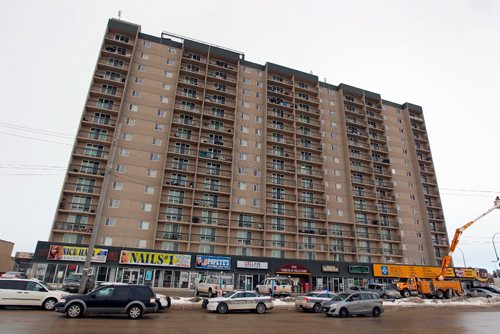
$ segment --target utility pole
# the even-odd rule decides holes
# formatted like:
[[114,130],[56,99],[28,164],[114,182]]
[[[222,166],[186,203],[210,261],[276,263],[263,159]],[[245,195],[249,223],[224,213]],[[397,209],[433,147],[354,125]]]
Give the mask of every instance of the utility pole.
[[86,288],[88,279],[89,272],[100,225],[101,221],[104,204],[108,189],[108,186],[113,168],[113,164],[117,146],[117,142],[120,135],[121,129],[121,124],[118,124],[117,129],[112,142],[109,159],[108,160],[102,185],[100,197],[98,203],[92,232],[88,247],[85,263],[83,268],[80,286],[78,292],[79,294],[83,294]]

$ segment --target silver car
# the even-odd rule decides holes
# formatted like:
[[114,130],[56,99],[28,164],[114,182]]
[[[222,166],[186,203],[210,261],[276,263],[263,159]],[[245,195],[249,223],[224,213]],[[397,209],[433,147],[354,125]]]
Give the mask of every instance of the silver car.
[[321,304],[326,301],[330,300],[336,296],[334,293],[322,292],[311,292],[301,296],[297,296],[295,303],[295,307],[304,311],[314,311],[315,313],[319,313],[322,311]]
[[355,292],[353,293],[341,293],[329,301],[323,303],[322,306],[323,313],[328,316],[337,316],[345,318],[351,315],[371,315],[378,318],[384,311],[382,301],[377,293],[367,292]]
[[465,295],[470,298],[471,297],[478,297],[491,298],[496,296],[500,296],[500,295],[487,290],[482,288],[471,288],[466,291]]

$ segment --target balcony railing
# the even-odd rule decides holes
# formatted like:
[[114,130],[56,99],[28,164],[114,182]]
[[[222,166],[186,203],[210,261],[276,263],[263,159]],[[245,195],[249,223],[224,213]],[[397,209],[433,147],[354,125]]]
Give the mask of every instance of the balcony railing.
[[68,231],[75,232],[79,232],[84,233],[91,234],[93,230],[93,225],[77,223],[62,222],[56,221],[54,224],[54,230]]

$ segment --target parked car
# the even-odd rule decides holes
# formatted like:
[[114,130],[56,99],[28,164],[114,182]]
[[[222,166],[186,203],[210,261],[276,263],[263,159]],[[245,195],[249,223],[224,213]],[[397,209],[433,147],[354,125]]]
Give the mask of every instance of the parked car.
[[496,294],[500,295],[500,288],[496,286],[490,285],[486,286],[480,288],[487,290]]
[[156,302],[158,306],[158,310],[165,310],[171,307],[171,298],[168,296],[161,294],[156,293],[155,295],[156,297]]
[[402,297],[399,291],[395,289],[390,286],[383,284],[369,284],[366,291],[377,293],[382,299],[399,299]]
[[378,318],[384,311],[382,301],[377,293],[369,292],[356,292],[354,293],[341,293],[329,301],[322,303],[322,311],[328,316],[337,316],[345,318],[351,315],[371,315]]
[[[72,273],[68,275],[67,275],[63,282],[62,287],[63,291],[74,292],[78,292],[81,284],[81,280],[82,274],[80,273]],[[90,275],[89,275],[84,293],[86,293],[93,290],[95,286],[94,276]]]
[[255,290],[258,294],[281,295],[291,295],[293,289],[294,283],[292,279],[284,277],[269,277],[256,286]]
[[324,292],[311,292],[302,296],[298,296],[295,301],[295,307],[304,311],[313,311],[316,313],[322,312],[322,305],[321,307],[322,302],[328,301],[336,296],[334,293]]
[[0,280],[0,305],[5,306],[40,306],[47,310],[53,310],[55,306],[63,297],[69,293],[61,290],[52,290],[43,283],[35,279],[7,278],[2,277]]
[[56,304],[56,311],[64,313],[70,318],[76,318],[86,314],[127,314],[130,319],[139,319],[143,314],[156,312],[158,307],[155,294],[150,286],[135,284],[109,284],[101,287],[87,294],[78,294],[65,296],[60,302]]
[[234,310],[247,310],[251,311],[254,310],[259,314],[265,313],[268,310],[273,308],[274,306],[272,297],[260,295],[253,291],[234,291],[222,297],[211,298],[203,300],[203,307],[210,311],[216,311],[222,314]]
[[22,278],[26,279],[27,277],[27,275],[25,273],[16,271],[10,271],[5,273],[1,275],[0,276],[2,278]]
[[483,288],[471,288],[465,291],[466,298],[467,297],[479,297],[490,298],[498,296],[500,296],[499,294],[495,293]]

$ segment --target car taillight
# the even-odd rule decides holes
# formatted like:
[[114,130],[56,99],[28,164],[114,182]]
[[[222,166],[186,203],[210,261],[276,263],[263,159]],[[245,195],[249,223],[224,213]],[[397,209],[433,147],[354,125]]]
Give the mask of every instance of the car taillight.
[[156,298],[152,297],[151,299],[150,297],[150,303],[156,303]]
[[274,290],[277,290],[277,286],[274,286]]
[[307,302],[309,299],[306,297],[304,297],[303,300]]

